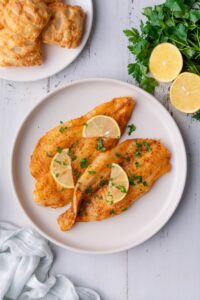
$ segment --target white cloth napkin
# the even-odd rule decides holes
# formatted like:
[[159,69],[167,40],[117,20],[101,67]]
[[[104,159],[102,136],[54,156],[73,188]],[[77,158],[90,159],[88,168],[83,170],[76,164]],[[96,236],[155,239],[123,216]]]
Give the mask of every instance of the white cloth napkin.
[[21,228],[6,222],[0,222],[0,299],[12,299],[23,300],[34,299],[57,300],[100,300],[100,296],[94,291],[90,289],[82,287],[75,287],[71,281],[65,275],[47,276],[53,261],[53,256],[47,240],[46,240],[32,229]]

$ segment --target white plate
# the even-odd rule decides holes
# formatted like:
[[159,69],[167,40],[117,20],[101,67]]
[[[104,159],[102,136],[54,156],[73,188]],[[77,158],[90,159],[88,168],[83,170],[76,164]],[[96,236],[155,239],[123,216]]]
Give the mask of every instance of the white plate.
[[[19,202],[21,206],[38,231],[51,241],[65,248],[86,253],[111,253],[121,251],[137,245],[145,241],[158,231],[169,219],[176,208],[182,195],[185,183],[187,166],[185,147],[179,129],[170,115],[166,110],[154,97],[142,90],[132,85],[118,81],[106,79],[89,79],[72,83],[52,93],[45,98],[32,110],[23,123],[18,133],[14,146],[12,160],[12,170],[14,187]],[[137,127],[137,129],[131,138],[142,137],[156,138],[161,140],[168,148],[172,154],[172,168],[171,172],[161,178],[156,182],[151,191],[138,200],[129,210],[118,216],[100,222],[82,223],[76,224],[72,230],[68,232],[61,232],[58,227],[56,221],[57,216],[63,211],[63,208],[59,209],[44,208],[36,205],[32,200],[32,194],[34,182],[29,172],[29,166],[30,156],[39,138],[48,130],[58,124],[60,120],[68,120],[80,116],[100,104],[119,96],[132,96],[136,102],[136,107],[131,118],[130,123],[134,123]],[[125,133],[123,139],[130,138]]]
[[91,31],[93,18],[93,5],[92,0],[71,0],[66,2],[75,5],[79,5],[83,8],[87,15],[86,21],[86,25],[83,38],[80,46],[74,49],[66,49],[55,46],[43,45],[44,58],[44,62],[41,66],[29,67],[0,67],[0,78],[13,81],[25,81],[23,82],[32,81],[43,79],[51,76],[59,72],[65,68],[73,62],[82,51],[87,41]]

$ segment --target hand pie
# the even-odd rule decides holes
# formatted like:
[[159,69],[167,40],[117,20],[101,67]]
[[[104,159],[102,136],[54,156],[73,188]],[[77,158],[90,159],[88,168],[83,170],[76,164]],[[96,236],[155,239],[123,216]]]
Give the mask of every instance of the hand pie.
[[0,67],[13,66],[19,67],[24,66],[33,66],[42,64],[41,44],[39,40],[34,41],[29,41],[18,35],[6,29],[1,29],[3,30],[0,30]]
[[9,0],[0,0],[0,28],[1,30],[4,26],[3,25],[3,17],[4,13],[3,12],[4,8],[8,1]]
[[76,48],[80,43],[82,37],[84,26],[85,14],[81,7],[68,5],[61,3],[57,3],[49,4],[49,8],[51,13],[51,17],[50,21],[43,31],[42,38],[44,43],[52,45],[57,45],[61,47],[68,48]]
[[40,0],[9,0],[9,1],[4,10],[4,23],[5,27],[17,34],[18,34],[29,40],[33,41],[37,39],[43,29],[46,25],[50,17],[49,10],[44,1]]

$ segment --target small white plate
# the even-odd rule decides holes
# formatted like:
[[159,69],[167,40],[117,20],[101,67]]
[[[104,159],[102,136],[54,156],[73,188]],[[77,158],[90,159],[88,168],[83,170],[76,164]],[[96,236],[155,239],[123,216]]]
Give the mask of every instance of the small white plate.
[[93,4],[92,0],[71,0],[66,2],[75,5],[80,5],[87,14],[86,20],[86,24],[84,33],[82,41],[79,47],[72,49],[68,49],[57,47],[58,46],[43,45],[44,62],[41,66],[29,67],[0,67],[0,78],[13,81],[21,81],[25,82],[38,80],[42,79],[47,78],[59,72],[71,64],[77,57],[81,52],[86,44],[92,28],[93,16]]
[[[171,116],[166,110],[154,97],[142,90],[132,85],[118,81],[106,79],[87,79],[89,80],[78,81],[61,88],[50,94],[39,103],[29,114],[20,128],[14,144],[12,160],[12,172],[14,188],[19,202],[21,206],[38,231],[51,241],[65,248],[84,253],[90,253],[97,254],[118,252],[135,246],[145,241],[158,231],[169,219],[175,210],[181,198],[185,184],[187,167],[186,154],[184,144],[178,128]],[[34,185],[34,181],[29,172],[29,166],[30,156],[39,138],[48,130],[58,124],[60,120],[69,120],[84,114],[96,106],[119,96],[132,96],[136,102],[136,107],[132,115],[130,122],[135,124],[137,128],[131,138],[141,137],[146,138],[156,138],[161,140],[168,148],[172,155],[171,163],[172,165],[172,170],[158,180],[150,191],[129,208],[129,210],[118,216],[100,222],[82,223],[77,223],[70,232],[61,232],[56,222],[57,216],[66,208],[54,209],[41,207],[35,204],[32,199],[32,193]],[[122,139],[123,140],[131,137],[125,133]]]

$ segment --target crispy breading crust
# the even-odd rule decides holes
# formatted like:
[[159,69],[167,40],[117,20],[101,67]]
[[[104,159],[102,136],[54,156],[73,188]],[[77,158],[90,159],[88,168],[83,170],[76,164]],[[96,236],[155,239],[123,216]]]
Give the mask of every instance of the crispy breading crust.
[[49,8],[51,13],[51,17],[50,21],[45,28],[42,35],[43,42],[47,44],[53,45],[57,45],[61,47],[68,48],[76,48],[80,44],[83,33],[85,20],[85,14],[81,7],[68,5],[61,3],[57,3],[49,4]]
[[14,66],[18,67],[25,66],[32,66],[41,65],[42,63],[42,59],[41,44],[40,40],[33,41],[35,42],[25,40],[22,36],[17,35],[14,33],[6,29],[2,29],[1,31],[0,29],[0,66],[4,67],[9,66]]
[[29,40],[33,41],[37,39],[43,29],[46,25],[49,20],[50,16],[49,10],[47,6],[44,1],[38,0],[9,0],[8,4],[5,6],[4,13],[4,20],[3,20],[5,27],[18,34]]
[[4,12],[3,12],[5,7],[8,2],[8,0],[0,0],[0,29],[1,29],[5,26],[3,24]]

